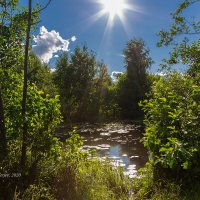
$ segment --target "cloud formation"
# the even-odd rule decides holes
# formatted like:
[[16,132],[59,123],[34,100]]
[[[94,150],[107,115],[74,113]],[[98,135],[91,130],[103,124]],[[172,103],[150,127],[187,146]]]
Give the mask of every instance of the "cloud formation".
[[[59,32],[57,32],[54,30],[49,31],[43,26],[41,27],[40,28],[40,33],[33,39],[36,44],[34,45],[33,46],[33,51],[43,62],[48,63],[51,58],[53,57],[54,53],[56,53],[59,51],[69,51],[68,46],[69,48],[70,41],[68,40],[63,39],[59,34]],[[77,39],[76,38],[74,35],[71,39],[72,43],[73,42]]]
[[77,40],[76,36],[72,36],[71,39],[72,42],[75,42]]
[[117,80],[120,76],[121,74],[122,76],[123,72],[115,71],[113,71],[111,75],[111,77],[114,82],[117,81]]

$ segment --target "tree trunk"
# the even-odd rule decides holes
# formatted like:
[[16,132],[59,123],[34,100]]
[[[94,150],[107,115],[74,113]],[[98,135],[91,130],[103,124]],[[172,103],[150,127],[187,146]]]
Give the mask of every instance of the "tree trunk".
[[28,80],[27,76],[28,66],[29,45],[30,41],[31,20],[32,12],[32,0],[29,0],[28,17],[28,21],[26,33],[25,53],[24,60],[24,80],[23,89],[22,106],[22,115],[23,119],[22,136],[22,145],[21,164],[22,170],[24,169],[26,161],[27,142],[27,134],[28,126],[26,117],[26,113],[27,109],[26,106],[27,96]]

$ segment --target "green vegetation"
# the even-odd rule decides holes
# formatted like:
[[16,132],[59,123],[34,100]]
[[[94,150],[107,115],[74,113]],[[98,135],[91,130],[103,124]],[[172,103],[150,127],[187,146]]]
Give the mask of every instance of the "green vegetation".
[[131,182],[129,178],[124,176],[122,169],[115,169],[107,162],[101,162],[99,159],[91,158],[88,153],[83,153],[77,149],[82,146],[82,141],[80,140],[80,136],[72,132],[71,134],[71,138],[66,141],[66,148],[65,161],[60,169],[58,170],[54,184],[55,193],[56,199],[86,199],[90,200],[97,199],[128,199],[131,187]]
[[[43,63],[33,53],[29,53],[30,49],[30,34],[37,23],[39,13],[44,9],[38,5],[33,9],[31,0],[29,0],[29,9],[18,9],[18,0],[9,0],[0,2],[0,118],[0,200],[9,199],[37,200],[44,199],[90,200],[113,199],[133,199],[137,200],[146,199],[167,199],[180,200],[199,199],[200,193],[200,122],[200,101],[199,40],[190,42],[186,39],[176,43],[174,49],[171,53],[169,60],[165,60],[165,68],[180,62],[188,67],[186,73],[180,73],[168,71],[165,76],[151,75],[146,72],[153,62],[149,56],[149,51],[142,39],[133,39],[128,42],[124,50],[125,60],[125,72],[117,78],[116,83],[111,80],[105,63],[97,61],[94,53],[85,45],[76,48],[71,56],[64,52],[56,61],[56,72],[51,72],[49,66]],[[115,168],[107,161],[101,161],[91,156],[94,152],[84,152],[80,149],[84,143],[74,130],[64,144],[55,137],[55,130],[62,121],[73,122],[79,122],[121,119],[143,119],[146,127],[143,139],[144,144],[148,149],[152,158],[140,172],[137,178],[131,179],[124,175],[122,168]],[[174,23],[169,31],[160,31],[161,40],[159,45],[170,45],[175,37],[184,34],[199,34],[199,20],[188,24],[182,13],[191,5],[200,1],[184,0],[173,15]]]
[[151,66],[152,62],[151,58],[149,56],[149,51],[146,47],[144,41],[140,39],[133,39],[128,42],[126,47],[124,50],[125,60],[125,64],[127,72],[119,81],[117,84],[118,100],[117,100],[120,110],[120,114],[122,118],[135,119],[136,119],[142,116],[142,114],[141,110],[138,105],[138,104],[141,100],[145,98],[145,93],[148,92],[147,85],[148,82],[147,77],[147,69]]
[[70,58],[67,53],[63,53],[57,60],[56,66],[56,70],[53,75],[55,84],[57,86],[61,101],[62,111],[65,121],[87,121],[98,120],[98,117],[103,107],[103,102],[108,92],[108,88],[111,83],[111,79],[108,74],[107,67],[104,63],[97,62],[95,56],[93,52],[88,50],[88,48],[84,45],[82,48],[78,47],[74,50],[74,54],[72,54]]
[[198,172],[200,168],[199,163],[199,154],[198,150],[200,149],[199,142],[200,138],[199,137],[200,127],[198,122],[200,110],[199,104],[200,102],[200,92],[199,85],[190,76],[178,74],[170,74],[163,79],[162,78],[154,84],[152,89],[153,97],[149,100],[144,100],[143,108],[146,113],[145,124],[147,128],[144,139],[144,144],[149,150],[152,153],[154,162],[174,171],[174,175],[182,177],[187,170],[192,169],[193,172]]
[[[138,199],[191,199],[198,200],[200,195],[200,184],[199,180],[200,174],[199,158],[200,146],[200,126],[199,122],[200,116],[200,100],[199,47],[199,40],[190,42],[189,39],[190,34],[199,34],[199,21],[190,21],[184,17],[184,11],[193,4],[199,3],[199,1],[185,0],[179,6],[176,11],[172,14],[173,22],[169,31],[160,31],[161,40],[157,45],[166,45],[175,44],[174,48],[168,60],[165,59],[164,69],[170,70],[165,76],[154,80],[149,95],[149,99],[144,101],[140,104],[145,112],[145,118],[144,122],[146,126],[146,131],[143,140],[144,144],[150,152],[152,158],[145,168],[141,170],[141,177],[136,182],[135,188],[139,188],[136,192]],[[181,73],[173,72],[171,66],[181,63],[188,66],[186,73]],[[176,42],[176,36],[188,35],[181,42]]]
[[56,65],[56,70],[53,75],[55,84],[57,86],[61,101],[62,113],[66,121],[94,121],[110,119],[134,119],[141,118],[143,114],[138,105],[139,101],[145,98],[145,94],[148,90],[147,70],[150,66],[152,62],[149,56],[149,51],[145,46],[144,41],[140,39],[133,39],[128,42],[126,48],[124,49],[126,68],[126,72],[118,78],[117,82],[113,84],[108,72],[106,64],[96,61],[95,55],[91,50],[90,52],[85,44],[82,48],[79,47],[75,48],[74,52],[70,57],[67,53],[63,53],[57,60]]

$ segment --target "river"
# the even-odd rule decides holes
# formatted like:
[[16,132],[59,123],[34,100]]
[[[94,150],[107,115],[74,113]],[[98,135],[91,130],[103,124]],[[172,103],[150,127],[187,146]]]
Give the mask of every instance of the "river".
[[[124,174],[132,178],[136,176],[136,173],[139,168],[143,167],[148,160],[148,154],[142,143],[140,141],[142,137],[143,130],[141,126],[137,123],[129,123],[120,122],[116,123],[109,123],[98,125],[100,124],[87,124],[81,125],[77,132],[83,137],[84,143],[83,150],[96,149],[97,156],[104,160],[105,159],[109,159],[114,166],[120,166],[124,168]],[[59,135],[61,136],[61,132]]]

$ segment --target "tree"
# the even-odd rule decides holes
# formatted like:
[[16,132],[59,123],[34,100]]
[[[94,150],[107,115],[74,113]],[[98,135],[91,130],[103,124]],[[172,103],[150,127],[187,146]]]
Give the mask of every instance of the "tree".
[[85,44],[82,48],[78,47],[74,49],[74,55],[73,53],[69,59],[67,53],[62,54],[57,60],[56,67],[56,71],[54,75],[54,80],[59,90],[62,105],[62,109],[65,119],[68,120],[74,118],[77,120],[84,120],[87,116],[87,112],[90,105],[90,96],[92,88],[93,80],[95,76],[96,72],[96,61],[94,53],[91,50],[90,52]]
[[141,114],[141,112],[138,105],[139,101],[143,99],[146,91],[146,87],[147,79],[146,77],[147,69],[151,66],[152,62],[151,58],[149,56],[149,50],[145,45],[144,41],[140,39],[131,39],[127,44],[125,50],[124,48],[125,62],[125,67],[127,71],[126,75],[123,76],[119,78],[119,85],[118,83],[119,91],[119,95],[118,99],[119,105],[121,109],[121,113],[122,117],[127,118],[139,117]]
[[[28,86],[28,66],[29,48],[30,38],[31,26],[33,26],[35,22],[34,21],[34,16],[36,16],[50,4],[51,0],[48,0],[48,2],[44,7],[40,9],[36,9],[34,12],[32,9],[32,0],[29,0],[28,3],[27,19],[27,24],[26,31],[25,44],[24,48],[25,48],[24,56],[23,71],[24,75],[23,80],[24,82],[23,86],[22,103],[21,101],[22,111],[23,124],[22,131],[22,149],[21,162],[22,170],[25,166],[26,161],[27,137],[27,133],[28,129],[26,115],[27,108],[26,107],[27,96]],[[32,15],[33,12],[33,17]],[[37,24],[37,21],[36,22]]]
[[88,109],[88,113],[90,117],[90,120],[94,120],[92,121],[98,120],[105,117],[104,115],[106,110],[107,104],[106,100],[109,92],[109,86],[111,86],[111,78],[108,73],[108,69],[106,64],[102,61],[101,62],[97,62],[97,69],[92,85],[92,87],[90,95],[90,105]]
[[172,44],[172,43],[176,37],[183,35],[189,36],[192,35],[196,35],[200,34],[200,24],[199,26],[200,21],[199,20],[195,20],[195,17],[188,19],[184,15],[184,10],[188,8],[195,4],[197,7],[199,2],[200,4],[200,0],[183,0],[182,3],[180,3],[177,9],[172,14],[171,13],[173,22],[172,23],[169,31],[161,30],[159,33],[159,34],[161,38],[159,42],[158,41],[158,46],[167,45],[165,46]]
[[37,85],[38,89],[42,90],[45,94],[49,94],[52,97],[56,95],[57,93],[57,89],[56,91],[55,85],[53,81],[53,73],[47,64],[41,62],[41,61],[35,54],[31,52],[29,56],[29,60],[28,65],[29,65],[28,74],[28,79],[30,83],[30,84],[34,83]]
[[16,66],[19,66],[22,62],[23,54],[22,45],[21,45],[24,40],[24,28],[25,30],[24,21],[25,21],[24,16],[26,15],[26,11],[19,11],[12,14],[16,11],[18,2],[17,0],[13,1],[9,0],[10,1],[1,1],[0,4],[1,7],[0,12],[0,157],[6,158],[7,153],[7,129],[5,125],[5,108],[4,97],[5,99],[4,93],[6,90],[8,85],[7,84],[6,78],[9,79],[11,74],[13,70],[16,70]]
[[[199,0],[185,0],[180,3],[178,7],[174,13],[172,13],[172,19],[173,21],[169,30],[168,31],[162,30],[159,32],[160,40],[158,43],[158,46],[163,46],[173,45],[174,47],[173,51],[170,53],[170,57],[168,60],[164,59],[165,64],[163,64],[163,68],[166,68],[171,69],[171,66],[178,64],[186,65],[188,73],[192,74],[195,73],[199,72],[200,68],[199,63],[200,63],[199,54],[199,45],[200,41],[199,39],[195,40],[192,37],[195,35],[199,35],[200,33],[200,23],[199,19],[194,16],[190,17],[188,17],[185,13],[186,9],[193,6],[198,6],[200,2]],[[180,38],[178,42],[177,43],[176,38]],[[181,42],[179,41],[182,40]]]
[[73,78],[74,77],[73,73],[73,69],[72,65],[70,65],[69,61],[69,57],[67,52],[64,52],[64,53],[60,55],[56,61],[56,70],[53,74],[53,79],[54,83],[58,89],[58,92],[60,96],[61,106],[61,111],[63,115],[65,120],[69,120],[71,115],[71,113],[74,108],[74,100],[72,89],[72,85],[74,85]]
[[[53,136],[55,128],[61,120],[60,115],[58,97],[52,98],[38,90],[36,86],[28,81],[28,73],[29,45],[31,26],[33,26],[37,15],[40,11],[34,9],[32,13],[31,2],[29,0],[29,12],[25,9],[18,9],[18,0],[13,0],[11,1],[1,1],[0,16],[1,23],[0,32],[0,104],[0,160],[1,158],[0,167],[1,173],[5,173],[22,172],[23,179],[20,179],[23,183],[19,183],[18,179],[0,180],[0,190],[1,198],[6,199],[11,199],[15,188],[21,189],[22,184],[28,186],[30,179],[35,176],[30,172],[35,171],[38,166],[38,162],[46,156],[50,155],[55,153],[55,148],[56,140]],[[25,47],[25,56],[24,51],[23,47]],[[22,69],[23,62],[24,60],[24,65]],[[27,29],[27,32],[23,32]]]

